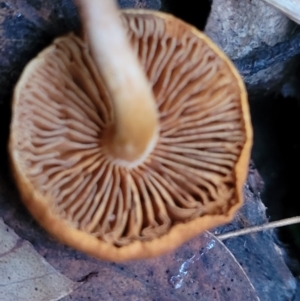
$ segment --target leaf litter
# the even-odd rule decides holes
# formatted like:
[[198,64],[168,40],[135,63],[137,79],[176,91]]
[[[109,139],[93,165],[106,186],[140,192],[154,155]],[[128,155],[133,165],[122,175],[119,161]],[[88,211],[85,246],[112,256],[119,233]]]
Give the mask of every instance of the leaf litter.
[[[274,248],[274,239],[270,232],[253,234],[228,240],[223,243],[210,233],[206,233],[190,241],[174,252],[155,259],[117,264],[96,260],[62,245],[55,241],[34,223],[21,205],[14,188],[7,184],[6,155],[1,158],[0,199],[0,215],[11,229],[0,220],[0,301],[48,301],[53,300],[72,301],[100,300],[145,301],[208,301],[259,300],[258,296],[264,301],[294,300],[295,292],[295,280],[286,266],[281,253]],[[79,27],[78,17],[72,0],[46,0],[42,1],[13,0],[3,2],[4,7],[0,13],[0,49],[0,59],[3,63],[3,67],[0,71],[1,93],[1,102],[8,105],[1,111],[1,134],[7,127],[8,106],[10,102],[10,92],[25,63],[43,48],[55,36]],[[245,205],[233,223],[219,228],[218,234],[266,222],[265,208],[261,206],[260,194],[262,186],[258,175],[251,173],[251,168],[245,192]],[[7,228],[13,239],[4,241]],[[121,2],[131,7],[135,1],[126,0]],[[19,236],[14,233],[13,228]]]
[[72,281],[57,271],[40,255],[36,251],[30,243],[22,239],[17,235],[0,219],[0,291],[1,301],[43,301],[54,301],[59,300],[81,285]]

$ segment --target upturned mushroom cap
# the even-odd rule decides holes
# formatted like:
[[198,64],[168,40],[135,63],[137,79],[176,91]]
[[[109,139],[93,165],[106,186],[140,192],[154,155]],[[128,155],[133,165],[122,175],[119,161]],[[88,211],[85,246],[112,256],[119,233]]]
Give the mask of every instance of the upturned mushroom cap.
[[247,172],[252,140],[252,132],[245,88],[240,76],[228,58],[201,32],[172,16],[157,12],[128,10],[122,13],[121,18],[134,50],[140,61],[150,82],[155,99],[159,117],[159,137],[152,151],[140,162],[133,166],[119,164],[117,158],[107,152],[103,136],[114,120],[111,101],[99,72],[95,66],[88,43],[73,34],[56,39],[54,43],[29,63],[15,89],[13,100],[13,114],[9,149],[15,178],[25,204],[37,221],[60,241],[96,257],[116,261],[152,257],[174,249],[194,236],[208,229],[230,221],[243,200],[242,190]]

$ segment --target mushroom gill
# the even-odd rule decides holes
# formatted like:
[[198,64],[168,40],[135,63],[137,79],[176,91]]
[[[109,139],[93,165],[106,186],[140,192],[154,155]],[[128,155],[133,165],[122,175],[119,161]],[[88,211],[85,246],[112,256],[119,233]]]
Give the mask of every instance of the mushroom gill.
[[144,160],[133,165],[119,164],[119,159],[111,154],[105,146],[104,135],[114,122],[114,117],[110,96],[96,67],[87,42],[74,34],[59,38],[27,66],[15,90],[13,102],[13,118],[11,126],[10,152],[14,174],[26,206],[40,224],[61,241],[97,257],[116,261],[154,256],[173,249],[200,232],[229,221],[242,203],[242,188],[247,172],[252,135],[246,93],[241,79],[231,62],[206,36],[187,24],[171,16],[161,13],[128,10],[122,12],[121,18],[131,44],[143,67],[152,88],[159,116],[159,137],[153,149]]

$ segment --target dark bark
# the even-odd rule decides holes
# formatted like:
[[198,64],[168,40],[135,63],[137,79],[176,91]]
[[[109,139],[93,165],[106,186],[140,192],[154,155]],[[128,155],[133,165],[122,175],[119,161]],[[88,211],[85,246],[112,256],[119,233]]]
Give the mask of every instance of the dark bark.
[[254,74],[262,70],[266,69],[275,65],[279,63],[285,62],[299,54],[300,54],[300,35],[299,33],[294,36],[282,42],[280,42],[273,46],[268,46],[262,47],[255,49],[250,53],[244,57],[233,61],[235,65],[243,76],[249,76]]

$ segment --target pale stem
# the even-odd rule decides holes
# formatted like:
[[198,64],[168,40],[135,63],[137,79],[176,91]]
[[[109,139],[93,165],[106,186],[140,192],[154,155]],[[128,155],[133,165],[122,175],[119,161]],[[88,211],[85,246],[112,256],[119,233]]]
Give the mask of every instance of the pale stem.
[[159,126],[158,125],[158,114],[155,101],[151,87],[141,66],[130,44],[120,18],[120,13],[116,4],[115,0],[77,0],[80,7],[84,29],[85,29],[93,57],[111,98],[114,112],[114,123],[105,136],[105,141],[107,144],[107,149],[114,158],[125,165],[135,164],[145,158],[153,148],[158,137]]
[[266,230],[289,225],[300,223],[300,216],[296,216],[296,217],[289,218],[280,220],[257,226],[250,227],[243,229],[234,231],[219,235],[216,235],[219,240],[224,240],[226,239],[235,237],[252,233],[254,233]]

